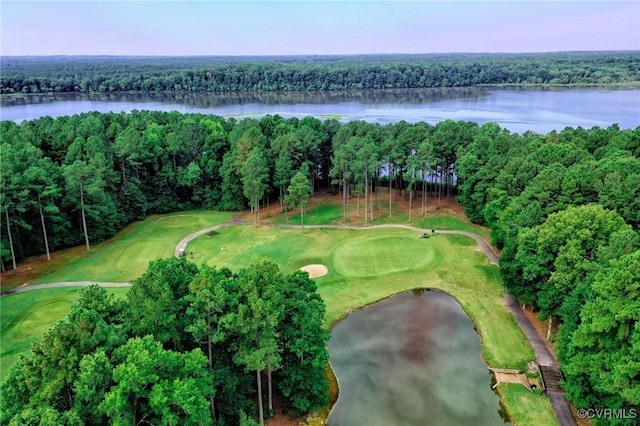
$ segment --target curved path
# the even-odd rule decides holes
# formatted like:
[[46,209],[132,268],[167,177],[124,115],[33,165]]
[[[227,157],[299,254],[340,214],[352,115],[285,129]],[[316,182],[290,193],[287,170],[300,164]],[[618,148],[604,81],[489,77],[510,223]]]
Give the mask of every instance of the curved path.
[[87,281],[83,281],[79,282],[58,282],[26,286],[19,287],[3,292],[2,293],[3,297],[5,295],[24,292],[29,291],[49,288],[72,287],[80,287],[89,286],[95,284],[104,287],[125,287],[134,285],[132,281],[126,282],[109,282]]
[[[558,368],[559,365],[529,320],[524,314],[516,299],[505,291],[505,304],[516,320],[530,342],[536,354],[536,361],[539,365]],[[566,399],[562,393],[550,391],[547,395],[550,401],[556,417],[561,426],[576,426],[576,422]],[[20,287],[2,294],[15,293],[46,288],[84,286],[95,284],[107,287],[114,287],[131,286],[133,282],[90,282],[64,282],[52,283]],[[253,225],[253,222],[243,221],[239,215],[222,224],[212,226],[190,234],[181,240],[175,248],[174,255],[179,258],[181,251],[186,252],[187,243],[198,237],[221,228],[237,225]],[[404,228],[422,233],[426,233],[431,230],[402,224],[388,224],[361,226],[352,227],[348,225],[333,224],[335,225],[305,225],[306,229],[345,229],[362,230],[382,228]],[[464,231],[450,230],[435,230],[440,234],[454,234],[463,235],[474,239],[493,264],[498,265],[498,257],[489,244],[479,235]],[[259,222],[260,226],[269,226],[293,229],[301,229],[300,225]]]
[[[175,257],[179,257],[181,251],[186,251],[187,244],[194,239],[215,230],[226,227],[236,225],[253,225],[253,222],[244,221],[240,220],[240,216],[237,216],[226,223],[206,228],[188,235],[178,243],[174,252]],[[429,229],[420,228],[408,225],[396,224],[387,224],[360,226],[352,227],[348,225],[331,224],[325,225],[305,225],[304,227],[308,229],[345,229],[362,230],[382,228],[403,228],[412,230],[423,233],[429,232]],[[436,233],[465,235],[475,240],[486,255],[493,264],[498,265],[498,257],[487,242],[482,238],[479,235],[464,231],[450,230],[436,230]],[[261,222],[257,225],[296,229],[300,229],[301,225]]]
[[[527,337],[536,355],[536,362],[541,366],[546,366],[559,369],[558,363],[536,331],[532,324],[526,316],[516,299],[505,290],[505,305],[512,314]],[[577,426],[568,402],[562,392],[546,392],[550,401],[556,417],[561,426]],[[352,226],[336,224],[332,225],[305,225],[306,229],[346,229],[361,230],[381,228],[403,228],[423,233],[429,232],[431,230],[402,224],[386,224],[351,227]],[[175,250],[175,256],[179,257],[181,250],[185,252],[188,243],[199,236],[214,230],[233,225],[253,225],[252,222],[242,221],[239,215],[228,222],[201,230],[191,234],[180,241]],[[435,230],[440,234],[455,234],[467,236],[475,240],[479,246],[493,264],[498,265],[498,257],[489,244],[479,235],[464,231],[450,230]],[[259,222],[260,226],[270,226],[293,229],[301,229],[300,225]]]

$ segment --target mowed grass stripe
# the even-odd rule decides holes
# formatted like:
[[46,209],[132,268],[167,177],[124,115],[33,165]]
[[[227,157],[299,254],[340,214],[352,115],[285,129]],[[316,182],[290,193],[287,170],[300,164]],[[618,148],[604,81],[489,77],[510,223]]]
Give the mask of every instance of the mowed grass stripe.
[[182,238],[191,233],[212,226],[223,223],[233,217],[234,213],[210,211],[195,211],[158,216],[151,216],[145,220],[128,226],[111,239],[95,246],[89,251],[53,272],[33,280],[30,284],[38,284],[54,282],[66,282],[85,281],[89,280],[111,282],[131,281],[142,275],[147,268],[150,261],[173,256],[175,248]]

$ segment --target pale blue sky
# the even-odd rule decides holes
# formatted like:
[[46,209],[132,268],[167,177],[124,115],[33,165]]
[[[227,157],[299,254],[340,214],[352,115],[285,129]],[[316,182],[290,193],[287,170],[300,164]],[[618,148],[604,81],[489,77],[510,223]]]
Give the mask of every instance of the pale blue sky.
[[338,54],[379,53],[488,52],[538,52],[580,50],[640,50],[640,1],[446,1],[356,1],[352,2],[334,1],[232,1],[136,1],[47,1],[41,2],[0,0],[1,30],[0,55],[229,55]]

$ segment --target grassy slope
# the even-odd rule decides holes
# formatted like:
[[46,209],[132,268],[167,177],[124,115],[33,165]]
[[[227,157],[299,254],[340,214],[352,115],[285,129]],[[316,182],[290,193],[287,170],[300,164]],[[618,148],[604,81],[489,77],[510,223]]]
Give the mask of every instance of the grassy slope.
[[506,383],[498,385],[498,392],[502,399],[503,403],[513,418],[516,419],[517,425],[525,426],[526,425],[536,425],[555,426],[559,424],[552,411],[549,413],[551,409],[549,400],[546,397],[536,396],[529,390],[520,384]]
[[150,261],[173,256],[175,248],[179,241],[188,234],[204,228],[225,222],[232,217],[234,213],[226,213],[207,211],[195,211],[159,216],[152,216],[143,221],[135,223],[118,233],[115,237],[96,246],[89,252],[85,252],[57,270],[33,280],[30,284],[36,284],[54,282],[95,280],[112,282],[129,281],[139,277],[146,269]]
[[[477,250],[474,242],[466,237],[438,235],[430,240],[418,240],[415,232],[399,229],[385,229],[365,231],[349,230],[306,230],[303,236],[300,231],[262,227],[239,226],[222,229],[220,235],[213,237],[202,236],[189,244],[189,251],[193,250],[197,264],[206,263],[238,269],[261,259],[272,259],[290,272],[308,263],[322,263],[330,266],[329,275],[318,279],[319,291],[327,303],[326,325],[330,325],[347,314],[349,310],[359,308],[401,291],[418,287],[439,288],[454,296],[475,323],[482,338],[484,357],[490,365],[521,368],[524,361],[534,358],[521,332],[502,304],[502,288],[497,268],[488,263],[485,256]],[[94,248],[91,253],[73,257],[55,271],[37,279],[32,283],[87,280],[120,281],[133,279],[141,274],[150,260],[172,255],[176,244],[188,233],[226,221],[232,214],[212,212],[189,212],[151,218],[128,227],[112,239]],[[62,317],[75,297],[75,289],[55,289],[2,297],[2,359],[0,375],[5,377],[7,368],[19,353],[27,354],[30,340],[38,338],[58,319]],[[374,223],[409,223],[426,228],[465,230],[487,236],[487,230],[470,223],[445,207],[430,213],[427,218],[418,217],[409,222],[408,215],[394,204],[392,218],[383,215],[384,209],[374,212]],[[521,425],[534,424],[556,424],[549,402],[511,386],[501,390],[508,409]],[[332,200],[314,201],[305,217],[305,224],[340,223],[343,208]],[[263,219],[276,222],[286,222],[281,214]],[[535,407],[535,419],[531,420],[531,413],[518,407]],[[291,213],[288,223],[299,223],[299,217]],[[368,259],[376,270],[370,270],[361,263]],[[354,219],[355,202],[350,207]],[[123,292],[127,289],[111,289],[115,292]]]
[[[475,233],[490,241],[490,233],[488,228],[473,224],[465,217],[459,205],[452,209],[452,204],[442,201],[438,209],[434,208],[435,202],[432,197],[428,197],[428,206],[426,214],[422,215],[420,204],[415,202],[412,209],[412,217],[409,221],[408,208],[408,201],[400,197],[392,196],[391,216],[389,216],[387,189],[381,187],[378,202],[374,201],[373,218],[372,224],[407,224],[428,229],[436,229],[459,230]],[[304,225],[321,224],[343,224],[343,212],[342,199],[339,195],[317,194],[310,199],[310,205],[305,213],[304,220]],[[296,208],[289,211],[288,217],[272,209],[268,215],[261,217],[262,221],[278,223],[300,224],[300,210]],[[364,205],[361,199],[359,211],[356,199],[352,198],[348,204],[349,223],[353,225],[364,225]]]

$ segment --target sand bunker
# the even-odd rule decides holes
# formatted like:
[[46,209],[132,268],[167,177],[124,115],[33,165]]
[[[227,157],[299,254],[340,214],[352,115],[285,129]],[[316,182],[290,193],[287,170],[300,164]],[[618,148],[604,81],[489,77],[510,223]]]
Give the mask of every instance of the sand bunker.
[[326,275],[328,271],[327,267],[321,264],[309,264],[311,265],[306,265],[300,268],[300,270],[304,271],[309,273],[310,278],[314,278],[319,277]]

